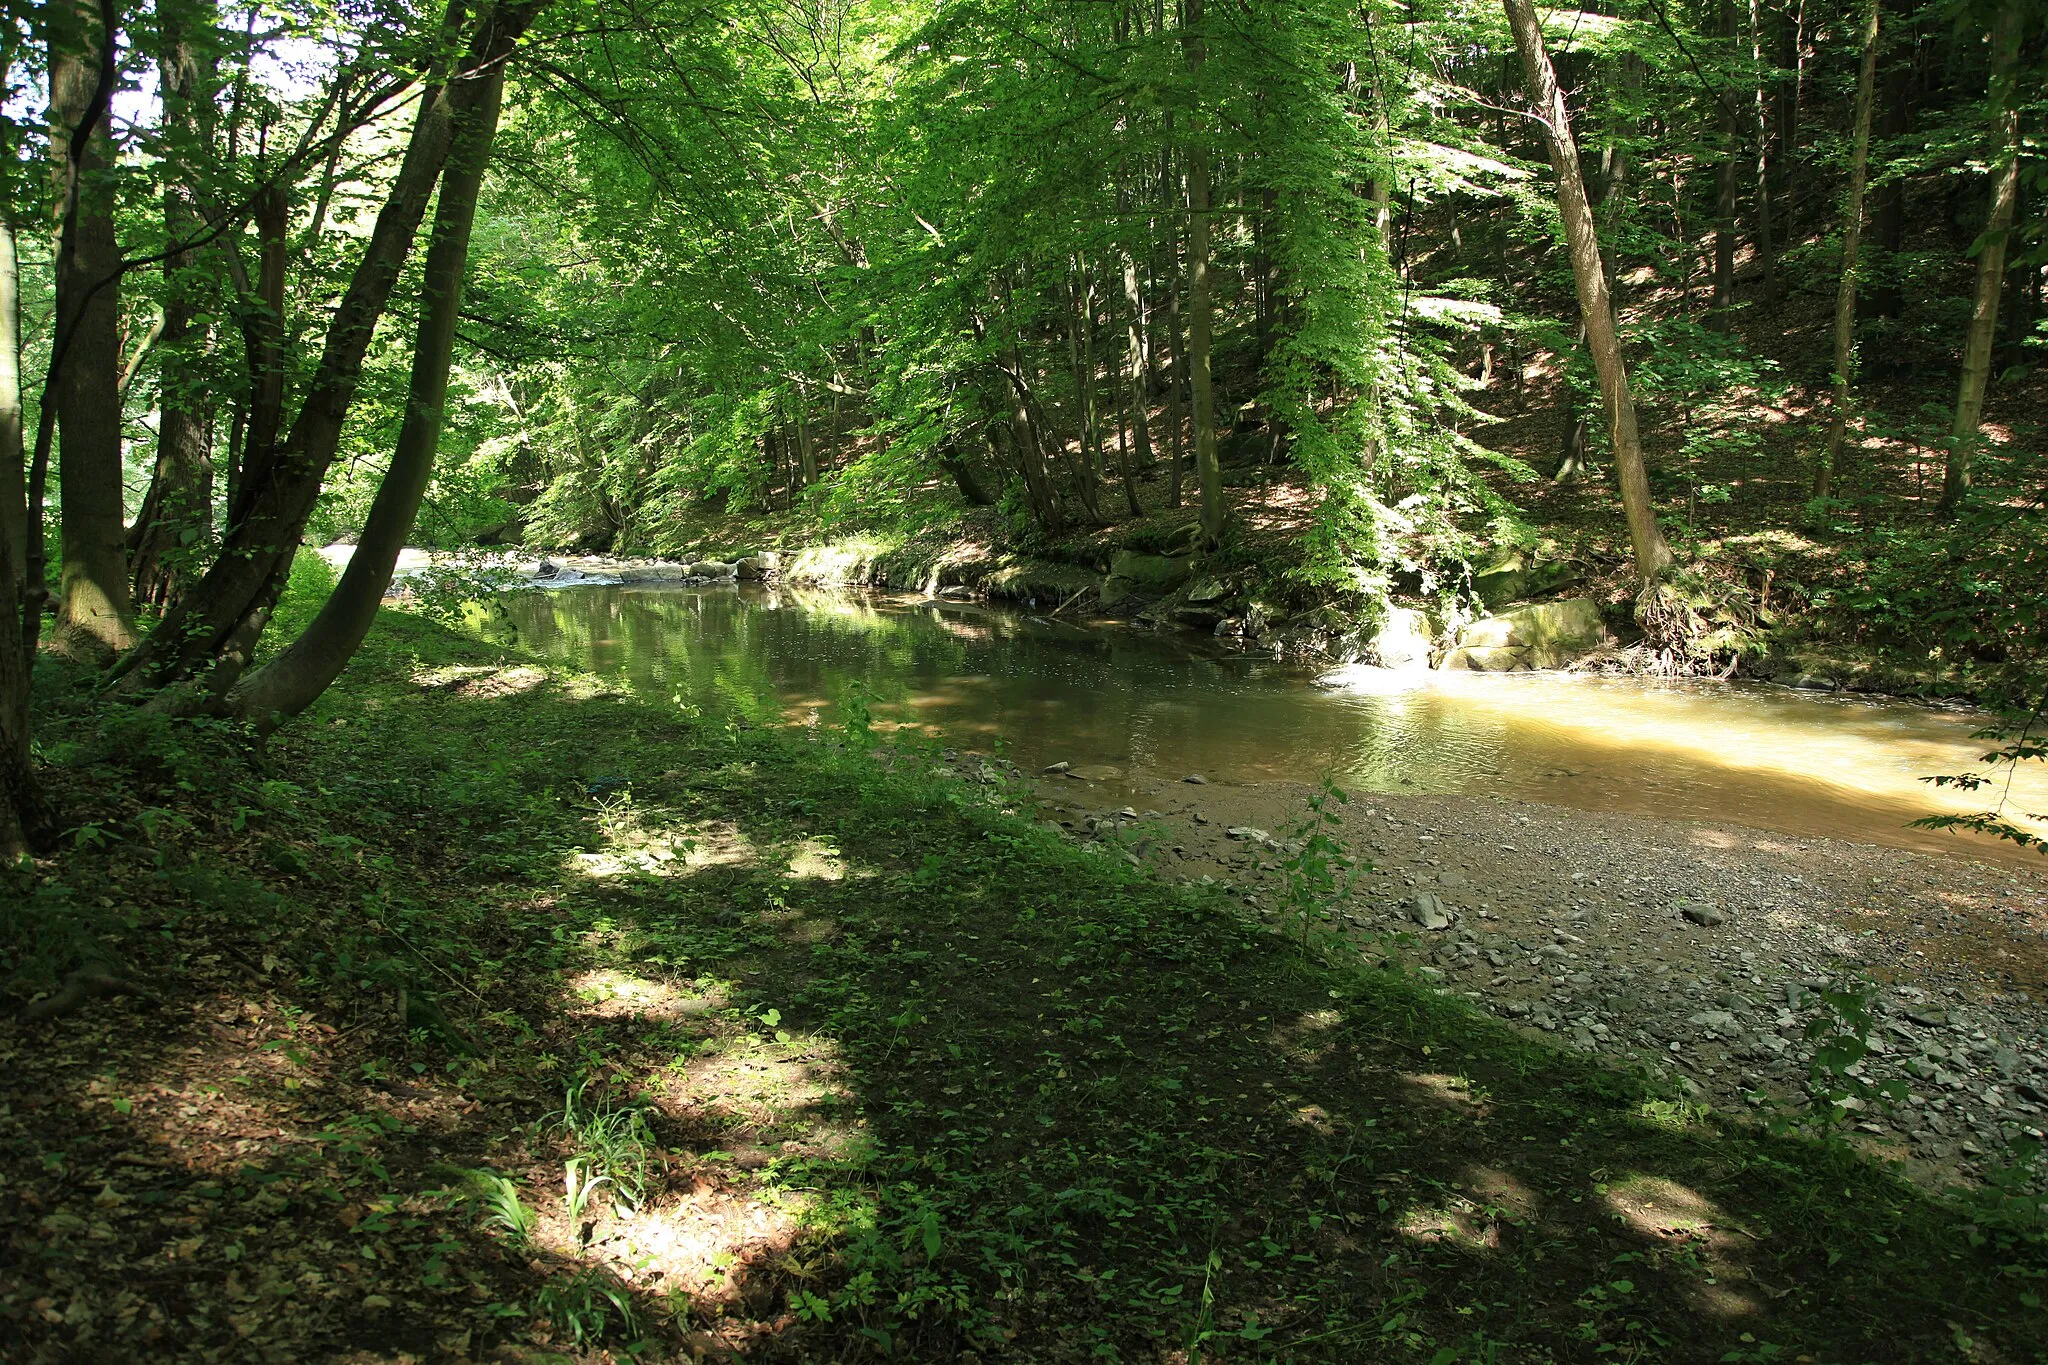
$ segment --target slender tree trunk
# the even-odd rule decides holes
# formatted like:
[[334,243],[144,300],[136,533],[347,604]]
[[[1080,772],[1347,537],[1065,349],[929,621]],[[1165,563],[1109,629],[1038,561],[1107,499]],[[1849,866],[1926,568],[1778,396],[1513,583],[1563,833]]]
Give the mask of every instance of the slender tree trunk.
[[92,0],[57,0],[46,8],[50,37],[50,146],[60,205],[66,201],[66,187],[76,183],[75,245],[56,281],[57,328],[70,336],[60,364],[56,397],[61,505],[59,635],[69,646],[104,657],[131,648],[136,638],[128,581],[122,457],[119,249],[114,230],[113,149],[107,119],[97,121],[75,165],[72,159],[73,132],[91,105],[103,58],[118,39]]
[[[1189,261],[1188,306],[1188,361],[1191,378],[1197,473],[1201,496],[1201,526],[1203,543],[1212,547],[1220,542],[1228,518],[1217,448],[1211,353],[1212,310],[1210,272],[1210,156],[1199,128],[1195,128],[1188,144]],[[1184,40],[1190,73],[1198,79],[1205,57],[1203,0],[1186,0],[1187,34]]]
[[20,329],[19,262],[13,221],[5,206],[0,206],[0,541],[4,541],[3,565],[13,589],[0,593],[0,615],[18,616],[21,579],[26,570],[26,505],[24,423],[20,365]]
[[[1167,317],[1163,335],[1166,352],[1166,413],[1169,431],[1170,462],[1167,501],[1168,508],[1177,509],[1182,506],[1186,453],[1184,398],[1187,388],[1185,350],[1182,344],[1182,298],[1183,280],[1178,229],[1174,227],[1182,201],[1170,151],[1162,152],[1162,203],[1167,208],[1163,281],[1167,300]],[[1171,121],[1169,117],[1168,134],[1171,138]]]
[[0,864],[12,864],[29,852],[29,829],[40,806],[29,751],[30,658],[22,636],[26,555],[26,493],[24,477],[23,407],[20,374],[19,264],[13,223],[4,206],[0,206]]
[[1953,515],[1971,487],[1973,461],[1989,379],[2009,233],[2014,217],[2019,185],[2020,121],[2015,87],[2025,0],[2005,0],[1997,15],[1991,35],[1991,63],[1989,90],[1999,142],[1999,158],[1993,170],[1987,228],[1979,243],[1978,272],[1972,316],[1966,336],[1961,375],[1940,506],[1942,516]]
[[[212,518],[211,400],[197,352],[204,347],[208,328],[201,324],[203,279],[196,267],[197,252],[178,252],[165,259],[157,458],[149,496],[129,537],[135,600],[160,608],[170,605],[182,591],[192,565],[207,547]],[[158,4],[160,85],[171,167],[191,158],[210,136],[214,59],[201,55],[186,27],[184,6]],[[166,175],[164,213],[167,239],[189,238],[198,222],[189,187],[173,173]],[[212,5],[194,6],[198,28],[212,27]]]
[[1132,455],[1138,468],[1149,468],[1154,462],[1147,406],[1149,401],[1148,380],[1150,368],[1146,343],[1148,331],[1137,262],[1133,253],[1125,257],[1123,276],[1125,302],[1128,311],[1127,346],[1127,377],[1132,393]]
[[1673,559],[1659,526],[1650,497],[1629,382],[1619,344],[1593,216],[1580,171],[1578,150],[1532,0],[1503,0],[1557,177],[1560,209],[1572,261],[1575,284],[1608,419],[1619,480],[1639,578],[1646,584],[1660,578]]
[[795,445],[801,468],[801,483],[807,488],[816,483],[818,478],[818,465],[806,415],[807,397],[800,385],[795,395],[794,406]]
[[[411,247],[446,156],[458,112],[480,93],[471,82],[451,89],[437,73],[423,92],[406,153],[353,274],[330,322],[323,354],[288,438],[260,480],[247,470],[241,492],[245,513],[230,526],[223,548],[203,578],[124,662],[123,687],[164,692],[160,705],[177,711],[207,708],[240,678],[273,608],[327,471],[333,462],[371,338]],[[539,0],[497,10],[493,21],[480,21],[461,70],[472,71],[505,61]]]
[[[1904,296],[1899,285],[1896,258],[1904,249],[1906,221],[1906,183],[1904,177],[1887,177],[1875,192],[1875,204],[1871,214],[1872,237],[1881,254],[1871,261],[1877,275],[1861,293],[1872,317],[1897,318],[1903,310]],[[1916,51],[1897,53],[1899,30],[1893,29],[1891,40],[1896,55],[1886,65],[1884,94],[1876,134],[1888,148],[1910,129],[1915,82]]]
[[[1718,330],[1729,330],[1733,324],[1738,195],[1741,142],[1739,115],[1733,93],[1725,90],[1719,99],[1718,116],[1722,156],[1716,174],[1716,207],[1710,326]],[[1735,11],[1731,0],[1719,0],[1720,35],[1732,48],[1735,35]]]
[[1754,173],[1755,177],[1754,200],[1757,249],[1762,269],[1762,296],[1769,303],[1780,297],[1770,189],[1770,143],[1761,0],[1750,0],[1751,59],[1754,78],[1753,118],[1755,142]]
[[1841,271],[1834,314],[1833,345],[1834,368],[1828,440],[1815,480],[1814,497],[1824,499],[1832,495],[1834,477],[1839,468],[1847,415],[1852,397],[1855,317],[1878,46],[1881,0],[1867,0],[1867,11],[1863,20],[1861,56],[1855,106],[1850,184],[1845,204]]
[[254,216],[259,245],[259,267],[254,297],[242,301],[245,347],[249,369],[250,401],[242,456],[240,485],[245,501],[230,504],[229,520],[231,526],[247,513],[246,496],[266,483],[277,456],[284,411],[284,344],[286,333],[285,300],[289,206],[283,187],[272,185],[258,195]]
[[456,122],[423,266],[421,307],[404,418],[390,465],[344,575],[315,619],[285,651],[242,681],[230,696],[230,707],[265,733],[313,703],[340,674],[369,631],[430,482],[445,417],[449,372],[476,205],[499,119],[506,64],[499,60],[452,83],[456,94],[470,93]]

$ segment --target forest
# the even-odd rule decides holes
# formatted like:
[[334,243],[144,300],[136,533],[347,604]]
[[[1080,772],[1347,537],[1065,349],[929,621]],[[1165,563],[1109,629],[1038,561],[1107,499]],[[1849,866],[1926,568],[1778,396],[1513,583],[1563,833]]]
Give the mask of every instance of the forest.
[[0,39],[0,1358],[54,1360],[2047,1361],[2048,687],[2048,11],[2021,0],[1050,0],[21,0]]

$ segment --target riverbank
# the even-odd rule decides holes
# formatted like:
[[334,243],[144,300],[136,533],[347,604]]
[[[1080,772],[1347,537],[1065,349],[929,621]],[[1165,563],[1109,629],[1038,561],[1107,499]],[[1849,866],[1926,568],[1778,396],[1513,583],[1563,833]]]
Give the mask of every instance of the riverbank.
[[[1194,509],[1153,507],[1142,516],[1060,538],[1024,540],[993,510],[959,507],[933,492],[911,530],[898,521],[825,525],[806,512],[711,516],[669,528],[639,556],[546,551],[546,559],[597,573],[673,572],[771,554],[784,581],[807,586],[864,588],[994,601],[1213,637],[1232,647],[1338,666],[1446,667],[1504,671],[1563,666],[1610,674],[1656,674],[1674,667],[1668,655],[1644,645],[1626,553],[1586,520],[1584,490],[1552,490],[1549,500],[1569,499],[1573,533],[1482,552],[1472,564],[1443,561],[1394,576],[1387,595],[1319,589],[1300,578],[1307,505],[1288,492],[1288,472],[1261,468],[1259,481],[1227,490],[1237,516],[1225,547],[1206,556],[1190,550],[1198,531]],[[1879,630],[1843,600],[1876,589],[1848,546],[1781,528],[1692,542],[1680,591],[1693,615],[1697,654],[1677,665],[1683,669],[1824,691],[1994,704],[2009,696],[2015,681],[1978,666],[1970,649],[1938,650],[1900,636],[1896,620]],[[1514,618],[1533,612],[1551,615],[1530,631]]]
[[[1852,1086],[1904,1085],[1900,1099],[1858,1101],[1843,1128],[1862,1149],[1934,1187],[2000,1175],[2017,1143],[2042,1142],[2048,1099],[2048,884],[2037,865],[1980,861],[1968,845],[1942,856],[1834,839],[1780,835],[1739,824],[1586,813],[1521,800],[1354,794],[1330,834],[1360,868],[1354,898],[1324,922],[1357,952],[1398,960],[1530,1037],[1642,1072],[1719,1111],[1768,1121],[1809,1111],[1817,1041],[1806,1034],[1829,992],[1856,991],[1872,1016]],[[1250,911],[1277,922],[1284,915],[1286,863],[1313,788],[1291,783],[1148,783],[1130,805],[1089,802],[1086,784],[1061,774],[1035,781],[1047,816],[1073,836],[1135,851],[1167,877],[1228,886]]]
[[[40,867],[7,937],[17,1001],[67,976],[78,990],[1,1025],[7,1274],[0,1310],[28,1357],[590,1359],[631,1349],[638,1359],[1308,1359],[1583,1358],[1604,1348],[1669,1360],[1861,1359],[2028,1358],[2048,1329],[2033,1284],[2048,1264],[2040,1239],[1994,1196],[1932,1197],[1842,1147],[1771,1135],[1492,1022],[1427,978],[1288,936],[1225,888],[1182,885],[1042,827],[1013,783],[961,783],[927,747],[879,747],[857,729],[793,734],[635,700],[594,679],[388,612],[341,684],[252,770],[208,730],[94,715],[82,694],[48,689],[57,792],[91,790],[112,815]],[[1415,820],[1474,850],[1485,834],[1403,806],[1402,839]]]

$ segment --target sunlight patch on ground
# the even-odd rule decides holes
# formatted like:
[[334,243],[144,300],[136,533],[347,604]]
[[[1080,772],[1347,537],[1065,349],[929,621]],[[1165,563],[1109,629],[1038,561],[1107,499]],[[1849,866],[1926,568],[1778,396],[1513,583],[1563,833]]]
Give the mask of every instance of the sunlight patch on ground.
[[784,875],[788,879],[837,881],[845,879],[847,872],[846,864],[841,852],[827,840],[812,837],[802,841],[789,860]]
[[570,856],[569,869],[595,879],[640,874],[682,878],[709,868],[749,868],[759,861],[757,848],[737,826],[723,821],[695,822],[653,829],[641,828],[640,812],[629,809],[602,817],[609,826],[607,846],[597,851],[576,853]]
[[1443,1073],[1403,1073],[1400,1078],[1416,1099],[1436,1107],[1449,1109],[1476,1117],[1483,1117],[1491,1111],[1491,1105],[1481,1096],[1475,1093],[1468,1079]]
[[672,1021],[711,1013],[725,1006],[722,991],[699,994],[678,989],[670,984],[610,969],[587,971],[569,980],[570,991],[584,1004],[575,1014],[601,1018],[636,1018]]
[[1469,1250],[1491,1252],[1498,1251],[1501,1244],[1499,1224],[1468,1199],[1458,1197],[1440,1207],[1411,1209],[1402,1217],[1399,1228],[1403,1235],[1414,1241],[1450,1245]]
[[435,690],[467,700],[495,700],[532,691],[548,681],[548,675],[541,669],[528,666],[498,667],[472,666],[456,666],[416,672],[413,679],[424,690]]
[[1601,1196],[1605,1204],[1623,1224],[1639,1234],[1652,1237],[1688,1236],[1714,1229],[1719,1213],[1712,1201],[1685,1186],[1663,1177],[1636,1176],[1612,1183]]
[[1465,1169],[1464,1178],[1465,1188],[1490,1210],[1517,1219],[1531,1218],[1537,1213],[1539,1202],[1534,1194],[1520,1179],[1505,1171],[1493,1167],[1476,1166]]

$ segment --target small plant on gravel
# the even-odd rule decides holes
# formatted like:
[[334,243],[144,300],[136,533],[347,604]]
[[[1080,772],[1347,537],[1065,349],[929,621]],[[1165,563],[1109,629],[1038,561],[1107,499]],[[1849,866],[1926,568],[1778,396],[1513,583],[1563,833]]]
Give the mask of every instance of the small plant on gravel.
[[1855,1114],[1903,1103],[1910,1093],[1906,1082],[1898,1077],[1875,1084],[1864,1078],[1860,1064],[1871,1052],[1870,1037],[1874,1024],[1872,1006],[1877,994],[1877,986],[1866,980],[1852,979],[1820,991],[1814,1016],[1807,1024],[1804,1037],[1815,1046],[1811,1067],[1812,1112],[1824,1130],[1853,1121]]
[[1326,774],[1307,800],[1307,809],[1302,819],[1289,831],[1294,849],[1281,860],[1283,915],[1298,925],[1301,943],[1308,944],[1313,925],[1329,916],[1332,906],[1348,896],[1357,871],[1370,869],[1370,864],[1358,864],[1348,855],[1337,833],[1343,822],[1337,808],[1349,801],[1349,796]]

